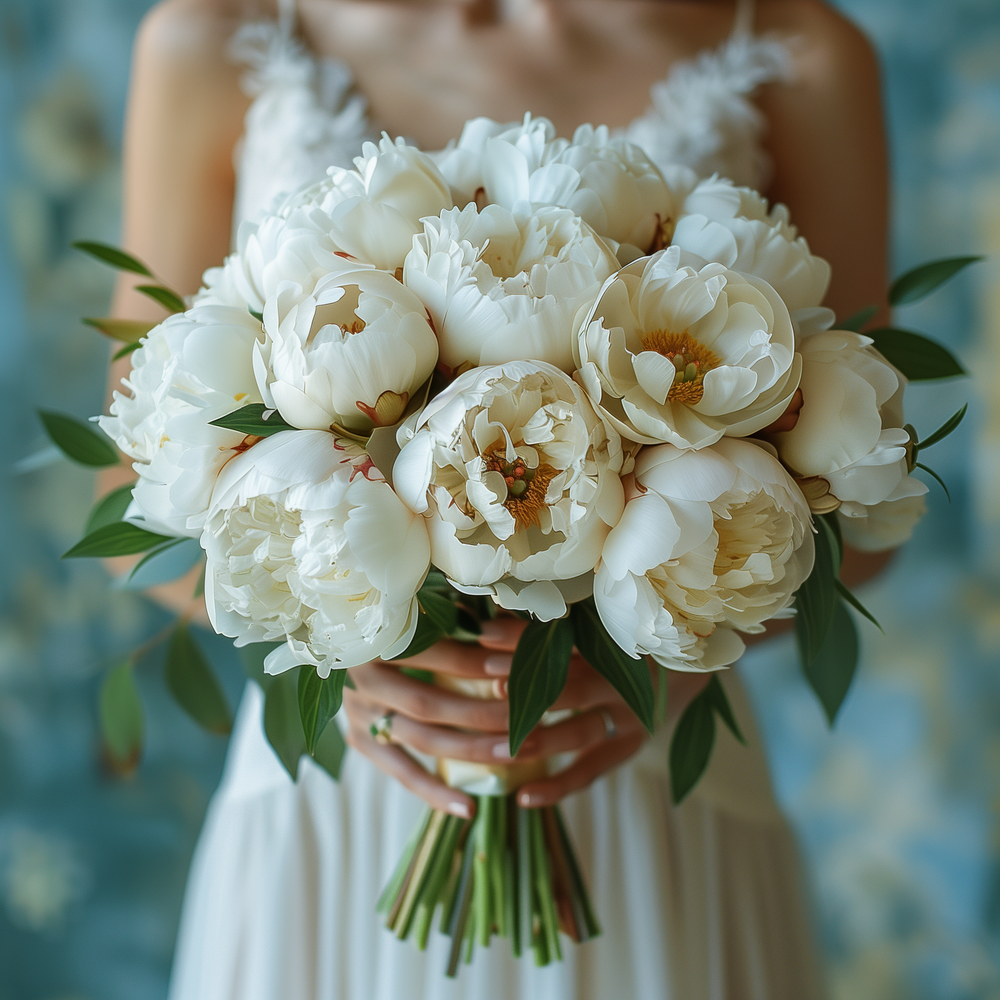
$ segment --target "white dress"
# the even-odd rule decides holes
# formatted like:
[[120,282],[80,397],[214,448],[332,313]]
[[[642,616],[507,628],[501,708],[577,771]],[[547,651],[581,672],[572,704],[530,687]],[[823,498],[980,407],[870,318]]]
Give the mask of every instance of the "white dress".
[[[793,837],[774,802],[765,760],[745,696],[733,670],[722,677],[750,745],[743,749],[721,725],[712,762],[700,784],[679,809],[669,801],[668,734],[662,731],[632,760],[563,804],[604,933],[582,947],[566,942],[565,961],[538,970],[529,957],[515,962],[506,941],[496,939],[451,981],[444,977],[448,941],[435,932],[425,954],[385,930],[373,906],[424,806],[359,754],[348,751],[338,784],[308,758],[301,761],[298,784],[291,781],[262,734],[262,691],[249,683],[239,711],[222,780],[210,806],[189,876],[170,990],[170,1000],[531,1000],[812,1000],[823,995]],[[252,66],[246,83],[254,95],[238,157],[237,220],[254,215],[278,193],[321,175],[330,163],[348,165],[373,130],[345,65],[306,54],[294,39],[294,0],[285,0],[279,23],[247,25],[233,42],[237,56]],[[759,142],[763,121],[748,98],[757,85],[787,72],[788,57],[780,43],[752,37],[750,4],[741,1],[734,35],[720,48],[674,68],[651,92],[651,108],[626,131],[657,163],[685,163],[704,175],[718,170],[742,183],[760,184],[766,166]]]

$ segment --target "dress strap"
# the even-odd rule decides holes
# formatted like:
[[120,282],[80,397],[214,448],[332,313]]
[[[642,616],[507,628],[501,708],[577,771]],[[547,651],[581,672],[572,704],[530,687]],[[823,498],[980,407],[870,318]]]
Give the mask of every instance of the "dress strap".
[[[730,39],[745,39],[753,36],[755,16],[755,0],[736,0],[734,20]],[[289,1],[294,4],[294,0]]]

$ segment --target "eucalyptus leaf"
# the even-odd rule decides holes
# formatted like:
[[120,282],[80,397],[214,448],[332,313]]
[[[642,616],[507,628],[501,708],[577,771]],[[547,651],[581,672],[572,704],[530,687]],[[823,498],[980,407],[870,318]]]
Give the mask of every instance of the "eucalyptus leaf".
[[620,648],[611,637],[600,618],[593,599],[589,598],[571,605],[571,618],[575,643],[580,655],[610,683],[623,698],[650,734],[654,732],[656,720],[656,698],[648,666],[645,659],[631,657]]
[[224,694],[210,665],[185,624],[181,622],[174,631],[167,651],[166,664],[166,680],[168,688],[180,706],[201,726],[210,732],[225,735],[231,731],[232,717]]
[[796,593],[795,604],[797,610],[796,628],[803,663],[808,663],[817,655],[824,642],[831,625],[838,600],[835,583],[837,572],[832,531],[821,518],[815,518],[817,531],[814,536],[815,552],[815,561],[813,569],[809,577]]
[[563,618],[548,622],[530,621],[522,633],[514,653],[508,683],[510,752],[513,757],[524,740],[559,696],[566,682],[574,638],[573,627],[568,619]]
[[124,357],[129,355],[142,346],[140,342],[136,341],[125,345],[120,349],[114,353],[111,360],[116,361]]
[[203,559],[203,552],[198,539],[185,537],[171,540],[149,551],[132,570],[127,579],[126,585],[129,589],[142,590],[181,578]]
[[137,285],[134,290],[145,295],[158,303],[171,313],[183,313],[186,309],[184,301],[177,293],[168,288],[158,285]]
[[707,767],[715,741],[715,722],[712,695],[706,686],[688,705],[678,722],[671,740],[669,758],[672,798],[675,805],[681,803],[695,786]]
[[108,467],[119,463],[118,453],[106,435],[89,424],[67,415],[54,412],[39,410],[38,414],[51,440],[67,457],[83,465],[91,467]]
[[127,320],[114,318],[83,318],[83,323],[96,329],[107,337],[129,344],[139,341],[149,333],[157,324],[144,321]]
[[918,442],[914,450],[917,451],[922,451],[938,443],[942,440],[947,437],[959,426],[967,412],[969,404],[965,404],[942,425],[926,439]]
[[889,292],[889,303],[894,306],[907,304],[921,300],[941,285],[966,267],[983,259],[981,256],[962,256],[929,262],[905,273],[894,281]]
[[842,599],[852,606],[863,616],[878,628],[884,634],[882,627],[876,618],[850,590],[839,578],[836,582],[838,592]]
[[61,558],[76,558],[93,557],[108,558],[140,553],[172,540],[173,536],[157,534],[146,530],[131,522],[124,521],[105,525],[88,534],[79,542],[64,554]]
[[869,331],[866,335],[873,340],[875,348],[910,381],[927,381],[965,375],[965,370],[955,358],[945,347],[921,334],[903,329],[887,327]]
[[951,500],[950,491],[942,478],[932,469],[928,466],[920,462],[916,462],[913,468],[918,468],[932,476],[943,489],[950,504]]
[[859,645],[856,628],[849,611],[843,601],[837,601],[831,627],[823,644],[815,657],[803,665],[805,675],[823,707],[830,725],[833,724],[851,684],[857,666]]
[[875,305],[869,305],[845,319],[836,321],[834,329],[851,331],[857,333],[862,331],[863,327],[877,314],[879,306]]
[[144,264],[134,257],[119,249],[102,243],[91,241],[75,241],[72,246],[117,269],[127,271],[149,277],[153,277],[152,273]]
[[135,680],[132,664],[127,661],[110,670],[102,681],[99,697],[99,717],[102,736],[109,755],[117,769],[126,772],[134,769],[141,755],[144,738],[144,713]]
[[458,627],[457,610],[452,601],[430,590],[422,588],[418,595],[418,600],[423,611],[434,624],[445,634],[450,634]]
[[312,756],[315,752],[317,743],[327,726],[341,708],[344,684],[347,675],[345,670],[333,670],[327,678],[321,678],[311,666],[307,665],[300,668],[297,691],[300,717],[307,751]]
[[[299,760],[307,751],[298,703],[298,676],[303,667],[296,667],[272,677],[265,690],[264,729],[267,740],[294,781],[297,777]],[[315,669],[309,666],[308,670]]]
[[119,522],[123,519],[132,499],[132,493],[135,483],[131,483],[116,489],[102,497],[92,508],[87,521],[84,534],[89,535],[99,528]]
[[211,425],[217,426],[247,435],[264,437],[283,431],[296,429],[284,421],[276,411],[272,411],[266,421],[262,417],[267,408],[264,403],[253,403],[244,406],[211,422]]

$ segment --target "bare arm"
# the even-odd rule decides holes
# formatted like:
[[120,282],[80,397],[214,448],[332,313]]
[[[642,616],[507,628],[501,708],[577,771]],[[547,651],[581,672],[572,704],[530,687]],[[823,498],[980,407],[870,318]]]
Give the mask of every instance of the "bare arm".
[[[225,47],[237,21],[217,4],[183,0],[169,0],[153,8],[142,23],[135,43],[124,142],[122,246],[148,264],[158,278],[183,295],[197,291],[205,268],[221,263],[229,248],[234,182],[232,151],[240,133],[247,102],[238,85],[238,69],[227,60]],[[165,316],[160,306],[133,290],[137,277],[123,274],[116,287],[111,314],[123,318],[159,321]],[[153,589],[155,598],[186,613],[204,613],[192,602],[193,576]],[[102,493],[135,478],[128,461],[101,476]],[[131,368],[127,358],[112,365],[107,398]],[[134,560],[110,560],[112,571],[123,572]]]

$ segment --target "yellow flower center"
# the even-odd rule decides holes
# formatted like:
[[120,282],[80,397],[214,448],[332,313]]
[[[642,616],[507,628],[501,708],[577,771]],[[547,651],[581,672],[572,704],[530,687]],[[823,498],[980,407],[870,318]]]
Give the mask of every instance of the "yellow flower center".
[[642,337],[642,350],[654,352],[671,360],[676,370],[673,383],[666,398],[689,405],[697,404],[703,396],[703,380],[705,373],[719,366],[722,362],[714,353],[690,336],[687,332],[674,333],[663,330],[653,330]]
[[508,463],[504,447],[486,453],[483,457],[487,471],[498,471],[504,478],[507,488],[507,499],[502,503],[515,520],[518,529],[540,525],[540,513],[547,505],[545,500],[549,483],[558,474],[558,470],[542,462],[536,469],[530,469],[520,457]]

